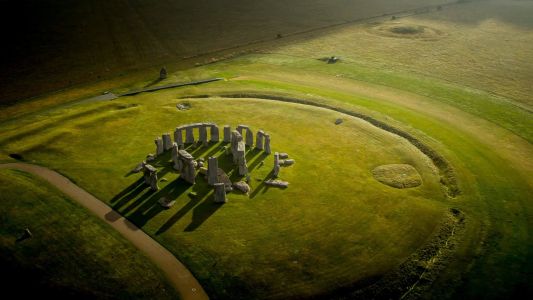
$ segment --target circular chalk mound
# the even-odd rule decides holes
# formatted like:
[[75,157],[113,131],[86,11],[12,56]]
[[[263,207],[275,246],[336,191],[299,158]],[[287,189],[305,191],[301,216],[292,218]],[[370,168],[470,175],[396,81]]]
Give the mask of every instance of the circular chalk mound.
[[407,188],[411,188],[419,186],[422,184],[422,179],[420,175],[416,169],[412,166],[407,164],[391,164],[389,165],[384,165],[376,167],[372,172],[375,179],[382,183],[392,187],[402,189]]
[[396,22],[388,23],[380,23],[373,26],[369,28],[369,32],[375,34],[387,37],[404,38],[424,40],[438,40],[446,35],[441,31],[427,26],[420,25]]

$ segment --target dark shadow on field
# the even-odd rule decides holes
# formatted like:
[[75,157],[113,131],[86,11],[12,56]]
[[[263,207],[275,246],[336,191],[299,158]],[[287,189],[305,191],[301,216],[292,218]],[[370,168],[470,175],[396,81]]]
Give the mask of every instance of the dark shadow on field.
[[[189,190],[189,201],[174,214],[157,230],[156,235],[164,233],[192,210],[192,221],[183,231],[194,231],[200,226],[222,206],[213,202],[213,188],[207,184],[205,176],[197,174],[195,185],[191,189],[191,185],[180,178],[167,183],[160,191],[153,191],[144,183],[143,172],[135,174],[139,178],[111,199],[112,208],[128,218],[127,219],[139,227],[143,226],[152,218],[165,209],[157,202],[164,197],[169,200],[176,200]],[[184,148],[196,158],[202,157],[206,158],[218,155],[218,161],[219,167],[226,171],[232,182],[238,181],[244,178],[238,174],[237,168],[233,165],[232,155],[226,155],[222,149],[225,143],[209,143],[208,146],[188,144]],[[158,177],[161,180],[165,174],[177,172],[172,168],[171,151],[167,151],[149,163],[158,169]],[[253,170],[269,155],[262,151],[255,149],[251,149],[246,152],[247,159],[250,163],[249,170]],[[253,191],[252,198],[261,191],[265,191],[267,187],[262,183]],[[271,178],[271,172],[266,178]]]
[[164,79],[158,78],[155,79],[144,86],[143,88],[147,88],[152,86],[162,81]]
[[265,181],[269,179],[273,178],[273,170],[270,171],[268,175],[264,178],[258,186],[254,188],[250,196],[251,199],[255,198],[260,192],[264,193],[267,192],[270,187],[265,184]]

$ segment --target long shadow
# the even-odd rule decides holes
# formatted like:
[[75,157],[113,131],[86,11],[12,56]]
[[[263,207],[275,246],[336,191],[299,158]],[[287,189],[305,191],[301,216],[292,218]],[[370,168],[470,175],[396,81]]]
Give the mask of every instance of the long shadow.
[[257,166],[269,156],[269,154],[262,152],[255,156],[248,168],[251,171],[255,170]]
[[262,181],[252,192],[250,195],[251,200],[252,199],[256,197],[259,192],[263,191],[263,193],[267,191],[269,188],[270,187],[265,184],[265,181],[273,177],[273,169]]
[[143,88],[147,88],[152,86],[162,81],[164,79],[158,78],[156,79],[155,79],[151,82],[144,86]]
[[128,203],[132,200],[134,199],[146,189],[150,187],[143,182],[141,184],[137,186],[134,190],[129,193],[125,195],[118,201],[112,206],[114,210],[118,210]]
[[111,203],[115,202],[131,192],[137,188],[144,183],[144,179],[141,177],[134,182],[112,198],[110,201]]
[[[168,184],[162,189],[156,192],[154,192],[139,200],[135,206],[140,205],[138,208],[129,215],[128,214],[128,219],[140,227],[147,223],[148,221],[164,209],[160,205],[158,202],[162,197],[164,197],[170,200],[173,200],[178,198],[190,188],[190,185],[181,179],[179,178]],[[133,210],[134,206],[132,208],[124,212],[124,214],[132,210]]]
[[219,209],[224,205],[222,204],[212,202],[212,195],[207,196],[201,203],[194,208],[193,213],[193,217],[191,223],[183,230],[186,232],[190,232],[196,230],[200,226],[211,216]]
[[[135,199],[135,200],[122,210],[121,209],[120,213],[125,216],[130,212],[140,205],[146,200],[151,198],[153,195],[157,193],[157,192],[150,189],[149,188],[146,192],[139,197]],[[115,211],[119,209],[114,207]]]

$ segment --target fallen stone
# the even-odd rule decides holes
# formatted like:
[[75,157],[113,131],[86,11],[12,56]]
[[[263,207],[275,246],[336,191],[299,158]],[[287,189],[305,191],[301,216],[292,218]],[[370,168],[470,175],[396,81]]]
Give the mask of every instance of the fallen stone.
[[295,160],[293,159],[287,159],[283,160],[280,160],[279,162],[280,166],[284,166],[285,167],[293,165],[295,162]]
[[131,173],[138,173],[144,169],[144,166],[145,162],[143,162],[139,163],[132,171],[131,169]]
[[191,108],[191,104],[187,102],[182,102],[184,103],[179,103],[176,105],[177,109],[181,111],[186,110],[192,109]]
[[289,158],[289,155],[286,153],[279,153],[279,158],[281,159],[285,159]]
[[163,197],[159,199],[158,202],[161,206],[168,209],[169,208],[173,206],[176,202],[175,200],[171,200],[166,198],[167,197]]
[[287,188],[289,184],[289,182],[278,180],[268,180],[264,182],[266,185],[274,187]]
[[344,122],[343,121],[343,120],[339,118],[340,119],[336,119],[335,122],[335,124],[338,125]]
[[156,157],[154,154],[148,154],[146,157],[146,162],[150,162],[155,161]]
[[233,187],[238,190],[246,194],[248,194],[250,191],[251,190],[249,185],[245,182],[244,181],[241,181],[233,183]]

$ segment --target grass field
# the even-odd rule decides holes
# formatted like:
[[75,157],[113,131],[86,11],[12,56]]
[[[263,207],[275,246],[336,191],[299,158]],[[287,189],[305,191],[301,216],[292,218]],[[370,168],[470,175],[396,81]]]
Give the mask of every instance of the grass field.
[[[178,296],[158,269],[108,225],[103,223],[42,180],[23,172],[6,170],[0,170],[0,211],[1,215],[0,246],[4,292],[24,298],[37,296],[61,299],[73,298],[82,299],[129,299],[133,298],[174,299]],[[25,228],[29,228],[34,236],[24,240],[17,240],[22,234]]]
[[[0,72],[2,76],[0,82],[0,105],[89,82],[105,79],[121,80],[124,75],[133,71],[155,66],[154,75],[163,64],[170,66],[188,57],[258,41],[275,39],[278,33],[283,35],[368,17],[430,5],[453,2],[449,0],[400,0],[392,2],[385,0],[366,1],[362,0],[333,0],[325,2],[318,0],[293,0],[289,3],[276,0],[255,1],[231,0],[210,1],[206,0],[194,1],[164,0],[158,1],[126,0],[67,1],[63,0],[32,0],[28,1],[4,0],[0,14],[0,32],[6,41],[0,52]],[[32,88],[28,88],[24,82],[33,82]],[[12,29],[16,23],[17,31]]]
[[[355,296],[358,289],[390,273],[413,278],[406,266],[434,245],[451,211],[459,211],[464,218],[464,228],[451,234],[450,244],[417,265],[425,273],[406,295],[401,288],[393,296],[436,298],[509,298],[531,294],[533,206],[530,199],[533,189],[533,123],[531,115],[532,42],[530,12],[533,6],[529,1],[482,1],[447,7],[434,13],[343,26],[289,41],[282,39],[257,52],[172,73],[164,83],[222,76],[226,81],[124,97],[112,101],[85,103],[68,102],[105,88],[119,93],[151,84],[155,69],[114,80],[84,86],[4,109],[0,117],[0,161],[11,161],[7,154],[18,153],[26,160],[56,169],[119,211],[170,250],[191,269],[213,299],[285,298],[326,295]],[[251,197],[232,193],[226,205],[214,206],[203,178],[193,189],[183,184],[163,159],[159,161],[161,191],[152,193],[139,183],[140,176],[127,173],[149,153],[154,153],[153,138],[180,125],[202,120],[235,126],[242,123],[271,133],[274,151],[288,152],[297,164],[281,170],[281,178],[292,183],[287,190],[265,188],[261,181],[267,177],[273,160],[254,151],[246,154],[253,169]],[[268,98],[293,98],[364,115],[399,129],[443,156],[452,167],[460,192],[456,197],[447,197],[437,167],[410,142],[361,120],[313,106],[259,99],[262,95]],[[371,170],[386,164],[412,164],[422,176],[422,185],[412,189],[395,189],[377,182]],[[212,143],[209,148],[190,149],[195,156],[217,155],[226,166],[228,158]],[[156,201],[164,195],[178,201],[171,210],[161,210]],[[178,111],[175,105],[183,100],[192,103],[192,110]],[[332,65],[319,59],[335,55],[342,58]],[[229,99],[234,94],[258,95],[247,99]],[[417,29],[418,34],[411,30],[386,31],[397,26]],[[344,118],[342,125],[333,125],[336,118]],[[212,96],[198,100],[197,95]]]

